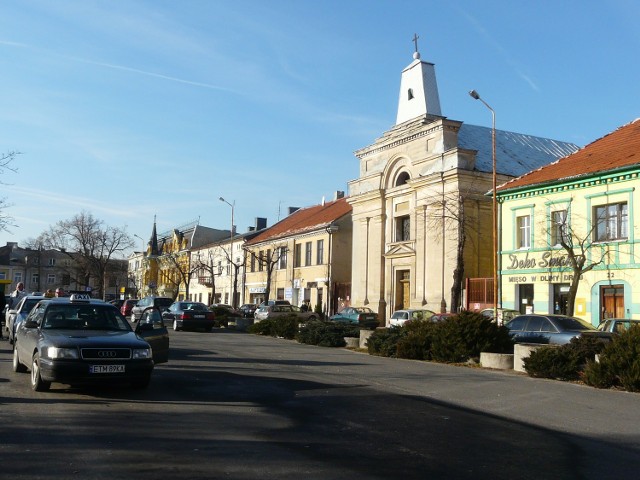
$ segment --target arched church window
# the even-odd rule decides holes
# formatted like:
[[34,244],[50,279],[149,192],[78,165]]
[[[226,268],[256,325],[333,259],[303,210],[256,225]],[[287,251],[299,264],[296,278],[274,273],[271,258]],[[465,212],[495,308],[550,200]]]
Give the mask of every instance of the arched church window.
[[398,186],[406,184],[410,179],[409,173],[405,172],[401,172],[398,176],[395,183],[395,186]]

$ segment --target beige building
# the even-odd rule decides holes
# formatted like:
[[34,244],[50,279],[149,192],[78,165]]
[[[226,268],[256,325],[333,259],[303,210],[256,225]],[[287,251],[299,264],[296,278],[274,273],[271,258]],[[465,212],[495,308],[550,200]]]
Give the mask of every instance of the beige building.
[[245,303],[258,303],[270,299],[284,299],[295,305],[308,304],[312,309],[330,315],[350,302],[352,235],[351,207],[340,191],[334,201],[295,210],[282,220],[245,243],[244,248],[247,253],[244,292]]
[[[446,118],[441,112],[434,65],[421,60],[416,50],[413,62],[402,72],[396,124],[370,145],[355,152],[360,164],[359,177],[349,183],[349,202],[353,208],[353,261],[351,303],[355,306],[368,306],[377,311],[383,325],[393,311],[403,308],[426,308],[437,311],[457,310],[464,305],[464,280],[471,277],[492,277],[492,216],[491,197],[486,194],[492,189],[492,132],[490,128],[474,126]],[[497,176],[500,183],[575,151],[577,147],[568,143],[497,130]],[[482,108],[471,103],[469,108]]]

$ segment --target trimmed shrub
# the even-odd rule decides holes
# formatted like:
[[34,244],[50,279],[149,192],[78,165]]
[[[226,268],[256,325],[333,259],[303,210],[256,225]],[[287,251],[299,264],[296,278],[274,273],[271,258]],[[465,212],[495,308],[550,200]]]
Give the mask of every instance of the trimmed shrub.
[[397,345],[400,339],[407,335],[407,330],[403,327],[393,326],[389,328],[377,328],[367,340],[367,346],[369,354],[373,355],[389,357],[395,357]]
[[619,386],[628,391],[635,392],[640,391],[640,326],[633,326],[627,331],[613,337],[612,341],[604,347],[600,356],[600,363],[589,362],[582,377],[584,382],[592,386],[600,388],[607,388],[613,386]]
[[571,340],[570,344],[554,346],[545,346],[531,352],[530,356],[523,360],[525,370],[532,377],[566,380],[579,380],[588,362],[594,360],[596,354],[602,352],[606,344],[596,338],[587,336],[580,336]]
[[283,338],[288,339],[294,339],[298,328],[298,317],[295,315],[288,315],[286,316],[262,320],[251,325],[246,330],[250,333]]
[[329,347],[343,347],[347,344],[344,339],[345,336],[359,336],[359,332],[354,334],[352,326],[318,320],[311,320],[302,325],[295,338],[301,343]]
[[479,362],[480,352],[507,353],[513,353],[513,342],[506,327],[499,326],[490,319],[476,312],[464,311],[459,314],[436,324],[435,334],[432,341],[431,350],[432,359],[440,362],[453,363],[461,362],[472,359]]
[[405,331],[406,335],[399,337],[397,343],[396,356],[400,358],[420,360],[431,360],[431,346],[436,329],[438,324],[430,321],[409,321],[404,324],[403,328]]

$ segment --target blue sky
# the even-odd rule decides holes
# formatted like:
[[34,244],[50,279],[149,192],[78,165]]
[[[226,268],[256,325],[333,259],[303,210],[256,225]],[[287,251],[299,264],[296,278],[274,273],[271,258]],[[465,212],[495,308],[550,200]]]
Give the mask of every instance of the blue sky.
[[148,240],[155,214],[160,232],[196,220],[212,228],[229,229],[231,208],[219,200],[220,195],[235,204],[235,225],[243,233],[256,217],[267,217],[269,226],[284,216],[288,207],[316,205],[359,175],[359,164],[353,152],[372,143],[395,122],[401,70],[412,62],[414,32],[418,34],[421,59],[435,63],[442,113],[449,118],[490,127],[490,112],[466,93],[475,88],[496,112],[497,128],[585,145],[640,116],[640,62],[640,3],[633,0],[593,1],[542,1],[268,0],[126,0],[0,0],[0,151],[21,151],[14,165],[19,172],[0,175],[0,195],[13,205],[4,212],[14,217],[17,227],[0,234],[0,245],[37,236],[51,224],[85,210],[112,226],[126,227],[128,232]]

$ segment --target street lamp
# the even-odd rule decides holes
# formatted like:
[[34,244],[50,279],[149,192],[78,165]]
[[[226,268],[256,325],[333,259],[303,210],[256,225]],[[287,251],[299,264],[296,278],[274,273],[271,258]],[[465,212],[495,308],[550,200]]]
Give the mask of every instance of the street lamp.
[[133,236],[141,240],[142,242],[142,250],[144,254],[144,244],[145,240],[143,238],[136,234],[133,234]]
[[[226,200],[222,197],[219,197],[219,200],[225,203],[231,207],[231,220],[230,237],[229,258],[229,262],[232,266],[233,252],[233,245],[234,223],[234,216],[235,200],[231,203]],[[230,290],[231,306],[235,308],[235,301],[233,289],[233,269],[234,268],[230,267]]]
[[495,112],[479,95],[475,90],[470,90],[469,95],[476,100],[480,100],[491,112],[492,116],[492,180],[493,184],[492,191],[492,204],[493,224],[492,228],[493,242],[493,287],[494,319],[498,324],[498,317],[497,313],[498,303],[498,239],[497,204],[496,190],[497,186],[496,173],[496,139],[495,116]]

